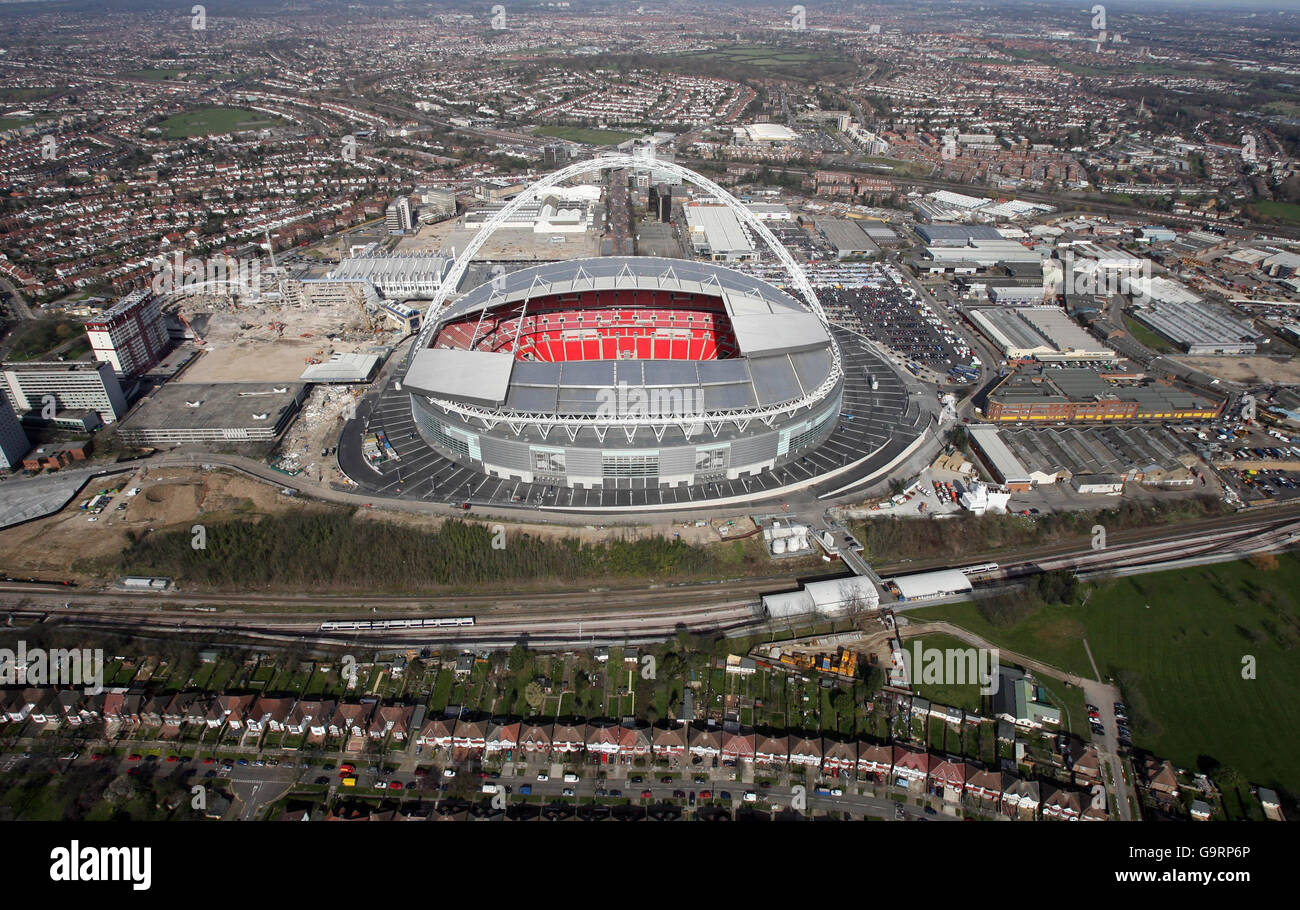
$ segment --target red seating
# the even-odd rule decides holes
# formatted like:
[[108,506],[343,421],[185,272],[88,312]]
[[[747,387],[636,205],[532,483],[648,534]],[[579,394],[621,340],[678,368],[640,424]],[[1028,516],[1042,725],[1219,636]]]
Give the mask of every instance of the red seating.
[[681,294],[655,290],[635,289],[552,296],[529,301],[521,320],[518,311],[500,310],[481,319],[477,315],[442,327],[434,346],[499,352],[514,349],[517,358],[541,361],[639,359],[713,360],[736,356],[735,340],[720,299],[703,295]]

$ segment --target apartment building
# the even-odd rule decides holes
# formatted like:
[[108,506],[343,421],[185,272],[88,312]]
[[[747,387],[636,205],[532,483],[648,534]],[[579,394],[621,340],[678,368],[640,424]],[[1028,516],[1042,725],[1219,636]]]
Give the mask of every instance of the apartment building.
[[31,446],[13,407],[4,391],[0,389],[0,470],[9,471],[20,465],[24,456]]
[[140,375],[156,364],[169,348],[169,337],[161,311],[159,299],[142,289],[128,295],[100,316],[86,323],[87,334],[96,360],[109,363],[118,374],[125,377]]
[[106,361],[92,362],[5,362],[2,367],[4,386],[16,412],[43,412],[49,395],[56,413],[68,410],[87,410],[96,412],[105,424],[113,423],[127,412],[127,402],[113,365]]

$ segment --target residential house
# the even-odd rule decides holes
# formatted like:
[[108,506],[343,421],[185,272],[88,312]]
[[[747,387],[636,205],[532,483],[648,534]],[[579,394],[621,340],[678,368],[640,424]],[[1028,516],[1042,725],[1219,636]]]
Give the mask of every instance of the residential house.
[[1179,788],[1176,770],[1170,761],[1157,759],[1153,756],[1145,755],[1137,765],[1137,774],[1144,785],[1153,792],[1164,795],[1175,800],[1179,794]]
[[304,735],[319,740],[324,739],[337,706],[333,700],[303,699],[295,705],[286,721],[286,731],[295,736]]
[[1091,794],[1073,789],[1056,789],[1046,796],[1042,803],[1041,811],[1043,819],[1075,821],[1080,819],[1085,811],[1091,803]]
[[505,756],[513,753],[519,744],[519,738],[522,725],[518,722],[505,718],[498,717],[492,719],[489,723],[485,746],[485,754],[489,756]]
[[419,745],[443,749],[451,749],[454,738],[454,730],[457,722],[455,718],[441,717],[426,720],[422,727],[419,737]]
[[546,755],[551,751],[552,743],[552,737],[549,724],[543,725],[532,723],[522,723],[520,727],[518,738],[519,745],[527,755]]
[[754,760],[756,764],[760,764],[772,768],[781,768],[787,765],[789,758],[789,736],[783,735],[756,735]]
[[656,758],[665,758],[676,761],[686,755],[688,744],[688,731],[686,725],[678,723],[664,722],[653,728],[652,738],[653,742],[653,753]]
[[219,729],[224,725],[235,731],[242,731],[246,717],[256,697],[250,693],[242,695],[219,695],[211,700],[206,719],[207,726],[212,729]]
[[796,733],[789,736],[789,761],[791,765],[804,768],[817,769],[821,767],[823,756],[823,749],[822,738],[818,735],[807,736]]
[[163,714],[171,700],[171,697],[154,695],[145,697],[141,703],[139,713],[142,725],[149,727],[157,727],[163,725]]
[[343,737],[362,737],[367,735],[370,719],[375,708],[375,702],[369,699],[358,702],[345,702],[338,705],[334,721],[330,725],[330,736]]
[[648,724],[629,717],[620,726],[619,751],[620,757],[627,758],[647,757],[651,755],[653,750],[652,730]]
[[83,717],[81,711],[85,696],[80,690],[66,689],[55,692],[55,700],[62,723],[72,726],[80,726],[83,722]]
[[553,754],[565,755],[582,752],[586,744],[586,724],[577,725],[562,723],[556,723],[553,727],[551,733],[552,740],[551,749]]
[[872,745],[867,743],[860,743],[857,767],[859,777],[864,777],[877,782],[888,780],[893,768],[893,750],[891,746]]
[[1110,818],[1107,791],[1102,783],[1093,783],[1089,790],[1088,805],[1080,819],[1084,821],[1108,821]]
[[923,750],[903,746],[894,745],[893,774],[896,784],[926,790],[931,768],[939,761]]
[[824,737],[824,744],[822,765],[824,772],[828,775],[838,776],[842,775],[846,776],[856,772],[858,760],[858,744],[855,740],[845,741]]
[[754,762],[757,739],[753,731],[746,728],[738,728],[733,730],[723,730],[721,746],[721,763],[728,766],[737,766],[743,762]]
[[988,811],[998,812],[1001,808],[1003,795],[1006,789],[1017,779],[1006,771],[993,771],[979,770],[969,774],[965,789],[965,797],[971,804]]
[[372,740],[382,740],[389,738],[397,742],[404,742],[410,731],[410,725],[415,707],[408,705],[382,705],[375,711],[367,733]]
[[282,732],[295,703],[295,699],[288,697],[277,698],[269,697],[258,697],[249,708],[247,725],[248,731],[257,734],[265,732]]
[[689,752],[693,759],[697,757],[708,762],[720,756],[722,740],[721,734],[719,730],[692,723],[688,732]]
[[455,760],[462,761],[474,756],[481,756],[486,747],[488,724],[487,720],[469,720],[461,719],[456,725],[452,743],[453,753]]
[[934,794],[942,797],[946,802],[959,803],[966,786],[967,778],[973,769],[964,761],[948,759],[939,761],[931,770],[929,780],[931,790]]
[[585,740],[585,747],[589,754],[601,756],[601,761],[608,761],[618,753],[621,734],[619,725],[611,720],[601,719],[588,722]]
[[1041,787],[1039,782],[1035,780],[1028,781],[1016,779],[1012,782],[1003,793],[1002,806],[1005,814],[1027,820],[1032,820],[1036,818],[1040,804],[1041,796]]

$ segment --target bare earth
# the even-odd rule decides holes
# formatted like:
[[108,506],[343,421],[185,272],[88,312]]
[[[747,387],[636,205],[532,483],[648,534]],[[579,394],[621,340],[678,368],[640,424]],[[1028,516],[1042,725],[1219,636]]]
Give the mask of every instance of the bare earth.
[[[206,517],[225,519],[238,516],[250,519],[289,512],[330,508],[318,502],[284,495],[279,487],[232,472],[179,468],[143,468],[121,482],[122,489],[92,523],[79,506],[102,489],[92,483],[59,512],[42,519],[0,531],[0,571],[19,576],[54,580],[71,579],[87,584],[98,579],[72,567],[79,560],[114,556],[128,545],[128,530],[139,534],[164,529],[187,528]],[[588,543],[677,535],[688,544],[706,544],[739,537],[755,527],[748,517],[740,515],[703,524],[663,521],[639,527],[590,525],[574,526],[535,521],[500,521],[510,533],[526,533],[551,538],[574,537]],[[355,511],[360,520],[377,520],[435,529],[444,518],[362,508]],[[725,536],[718,532],[729,520],[733,522]],[[140,486],[140,494],[129,497],[128,491]]]
[[1300,384],[1300,358],[1277,359],[1260,356],[1242,357],[1178,357],[1177,361],[1228,381],[1246,384],[1265,384],[1269,383]]

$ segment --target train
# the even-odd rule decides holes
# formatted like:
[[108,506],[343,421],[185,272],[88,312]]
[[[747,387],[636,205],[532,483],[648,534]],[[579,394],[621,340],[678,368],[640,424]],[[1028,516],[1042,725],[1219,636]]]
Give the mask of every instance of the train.
[[985,563],[962,568],[960,571],[964,574],[968,576],[985,574],[997,571],[1000,566],[996,563]]
[[319,628],[320,632],[343,631],[361,631],[412,628],[431,628],[472,626],[476,623],[472,616],[446,617],[414,619],[363,620],[359,621],[330,621],[322,623]]

